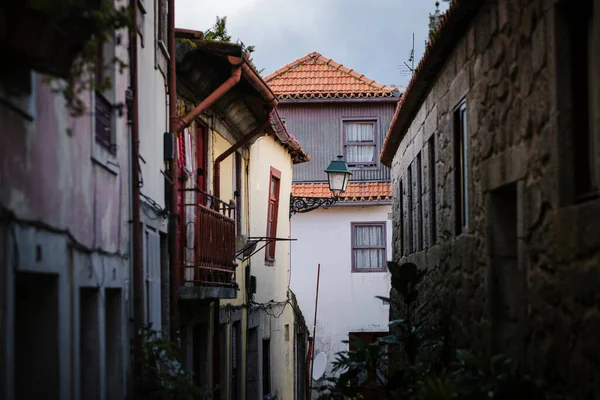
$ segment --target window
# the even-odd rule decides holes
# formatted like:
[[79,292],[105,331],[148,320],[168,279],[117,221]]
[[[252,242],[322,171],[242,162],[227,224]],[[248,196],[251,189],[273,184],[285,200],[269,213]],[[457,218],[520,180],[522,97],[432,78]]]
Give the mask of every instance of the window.
[[113,62],[114,56],[114,44],[112,40],[109,40],[102,45],[98,47],[96,55],[95,76],[95,84],[96,88],[95,93],[95,134],[96,142],[106,149],[111,153],[115,153],[116,148],[113,135],[113,105],[111,101],[111,93],[114,93],[114,89],[102,91],[101,89],[106,86],[107,81],[110,81],[112,88],[116,84],[114,74],[111,73],[114,68]]
[[[268,215],[267,213],[267,227],[266,238],[275,238],[277,234],[277,228],[278,212],[280,192],[280,186],[281,172],[272,167],[271,168],[269,186]],[[266,247],[265,258],[266,262],[271,263],[275,260],[275,255],[276,241],[270,241]]]
[[243,220],[242,222],[243,212],[242,207],[243,203],[242,188],[243,190],[242,177],[243,163],[241,154],[237,152],[235,154],[235,183],[234,196],[236,203],[235,217],[236,219],[236,231],[238,236],[242,235],[243,231]]
[[454,113],[454,163],[455,185],[455,222],[456,224],[455,231],[456,236],[467,232],[468,228],[468,178],[467,136],[466,103],[464,100],[457,108]]
[[345,158],[349,166],[358,167],[367,167],[376,165],[376,134],[375,129],[376,121],[343,121],[344,132]]
[[586,0],[575,10],[572,6],[565,3],[562,10],[567,19],[568,28],[568,45],[571,52],[570,60],[570,74],[572,122],[572,136],[574,184],[575,201],[583,200],[596,192],[597,188],[595,158],[596,148],[593,117],[594,101],[594,79],[593,75],[596,70],[594,65],[593,48],[594,44],[593,33],[593,0]]
[[263,339],[262,344],[262,381],[263,397],[271,393],[270,370],[270,339]]
[[419,152],[416,159],[417,185],[416,189],[417,197],[417,216],[416,214],[418,231],[417,232],[417,251],[423,250],[424,246],[423,219],[422,192],[422,170],[421,153]]
[[403,257],[405,255],[404,236],[405,238],[404,231],[404,190],[402,180],[400,180],[399,185],[399,205],[400,209],[399,216],[399,222],[400,230],[399,228],[400,240],[400,253]]
[[380,272],[386,270],[386,229],[385,222],[360,222],[351,224],[352,258],[352,272]]
[[434,135],[428,140],[428,168],[429,190],[429,218],[430,240],[430,246],[435,245],[437,238],[436,204],[436,175],[435,146]]
[[408,231],[408,239],[407,250],[409,254],[414,252],[414,240],[413,231],[414,233],[413,224],[413,189],[412,168],[412,164],[408,166],[407,177],[407,209]]
[[26,65],[19,63],[11,63],[3,66],[3,70],[0,74],[0,102],[4,103],[30,120],[35,119],[35,81],[33,78],[32,70]]
[[158,3],[158,14],[157,18],[158,24],[157,35],[157,39],[162,48],[163,46],[166,51],[166,45],[168,41],[168,34],[167,30],[168,24],[167,25],[168,19],[168,13],[167,0],[156,0]]

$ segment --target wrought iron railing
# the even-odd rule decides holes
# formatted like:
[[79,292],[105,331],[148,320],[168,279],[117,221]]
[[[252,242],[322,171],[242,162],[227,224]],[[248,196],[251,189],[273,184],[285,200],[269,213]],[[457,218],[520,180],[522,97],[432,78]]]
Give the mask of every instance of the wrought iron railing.
[[227,203],[197,188],[180,189],[184,192],[185,207],[183,211],[181,229],[186,240],[182,242],[182,276],[182,283],[187,286],[202,285],[234,286],[235,279],[236,263],[235,246],[236,235],[235,218],[235,204]]

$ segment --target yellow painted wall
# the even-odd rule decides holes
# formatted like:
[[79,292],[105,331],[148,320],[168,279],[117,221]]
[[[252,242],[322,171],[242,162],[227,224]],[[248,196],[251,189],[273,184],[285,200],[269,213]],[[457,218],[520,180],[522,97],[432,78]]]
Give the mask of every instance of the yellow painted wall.
[[[234,199],[234,187],[235,183],[234,168],[235,152],[220,163],[220,199],[226,203]],[[210,192],[213,193],[212,183],[214,178],[214,160],[233,145],[216,130],[210,130],[209,152],[210,156],[209,169],[207,176],[210,183]],[[248,180],[246,174],[248,162],[248,149],[239,149],[238,151],[242,156],[241,178],[242,190],[242,233],[248,235],[249,219],[249,199]],[[228,306],[235,307],[242,306],[245,301],[246,286],[245,277],[245,267],[247,263],[237,260],[236,281],[240,288],[235,299],[221,301],[221,309],[228,310]],[[240,364],[242,386],[242,398],[245,398],[246,384],[246,354],[245,350],[247,346],[247,312],[243,308],[241,323],[241,341],[240,345],[242,349]],[[227,375],[223,378],[228,384],[221,388],[223,397],[231,398],[231,364],[232,360],[231,347],[231,323],[227,323],[226,328],[226,335],[227,341],[225,358]]]
[[[250,150],[250,204],[251,208],[250,223],[250,236],[266,236],[271,166],[281,172],[277,238],[289,238],[290,234],[289,208],[292,180],[293,163],[287,150],[270,136],[265,136],[256,141]],[[294,399],[294,379],[295,365],[294,342],[294,316],[292,308],[288,303],[278,319],[265,313],[261,319],[260,334],[263,338],[271,337],[271,389],[278,399],[290,400]],[[271,299],[278,303],[287,301],[290,273],[290,242],[280,240],[276,245],[274,266],[265,266],[265,249],[259,251],[251,260],[252,272],[257,278],[257,292],[255,296],[255,302],[267,304]],[[281,306],[271,308],[268,313],[278,315],[281,311]],[[285,324],[289,326],[289,341],[285,340]]]

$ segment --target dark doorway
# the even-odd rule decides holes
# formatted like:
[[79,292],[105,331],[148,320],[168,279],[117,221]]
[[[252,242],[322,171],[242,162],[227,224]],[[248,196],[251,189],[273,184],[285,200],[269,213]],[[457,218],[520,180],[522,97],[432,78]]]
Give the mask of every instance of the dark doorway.
[[121,291],[120,289],[105,289],[105,331],[106,341],[105,354],[106,362],[105,367],[107,384],[106,385],[106,393],[107,399],[121,399],[123,392],[123,334],[122,330],[123,322]]
[[258,328],[252,328],[248,330],[247,343],[246,388],[246,400],[258,400],[259,398],[259,354],[259,347]]
[[208,335],[209,333],[207,324],[196,324],[193,328],[193,355],[194,381],[199,387],[208,388],[208,373],[209,369],[208,362],[209,362],[208,355]]
[[99,290],[95,288],[82,288],[80,291],[80,311],[79,315],[80,321],[80,339],[79,343],[80,349],[80,392],[82,398],[91,399],[100,399],[100,367],[99,308]]
[[523,324],[526,314],[527,307],[526,298],[526,279],[524,271],[519,268],[518,257],[518,246],[517,223],[519,218],[517,204],[517,184],[510,184],[493,191],[489,194],[488,215],[489,248],[490,254],[490,300],[492,323],[492,351],[496,354],[500,353],[508,355],[517,360],[523,360]]
[[58,277],[53,275],[17,273],[16,277],[15,332],[14,366],[16,399],[59,399],[59,365],[58,318]]
[[305,392],[306,390],[306,339],[306,334],[303,332],[296,334],[296,399],[303,400],[306,396]]

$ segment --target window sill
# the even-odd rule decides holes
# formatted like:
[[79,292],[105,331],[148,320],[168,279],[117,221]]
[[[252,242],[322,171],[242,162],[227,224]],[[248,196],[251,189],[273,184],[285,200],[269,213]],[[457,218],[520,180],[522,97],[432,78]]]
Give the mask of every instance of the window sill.
[[376,269],[372,268],[352,268],[352,273],[376,273],[387,272],[387,268],[380,268]]
[[275,265],[275,259],[265,258],[265,259],[264,263],[266,267],[267,266],[274,267]]
[[360,171],[361,170],[374,170],[378,169],[378,166],[376,164],[368,165],[353,165],[349,164],[348,166],[350,170]]
[[94,138],[93,149],[92,160],[99,165],[107,170],[112,174],[117,175],[120,171],[120,167],[117,158],[116,154],[114,154],[97,143],[96,144],[95,140]]
[[574,203],[575,205],[584,203],[598,199],[600,197],[600,193],[598,190],[594,190],[587,193],[575,196]]

